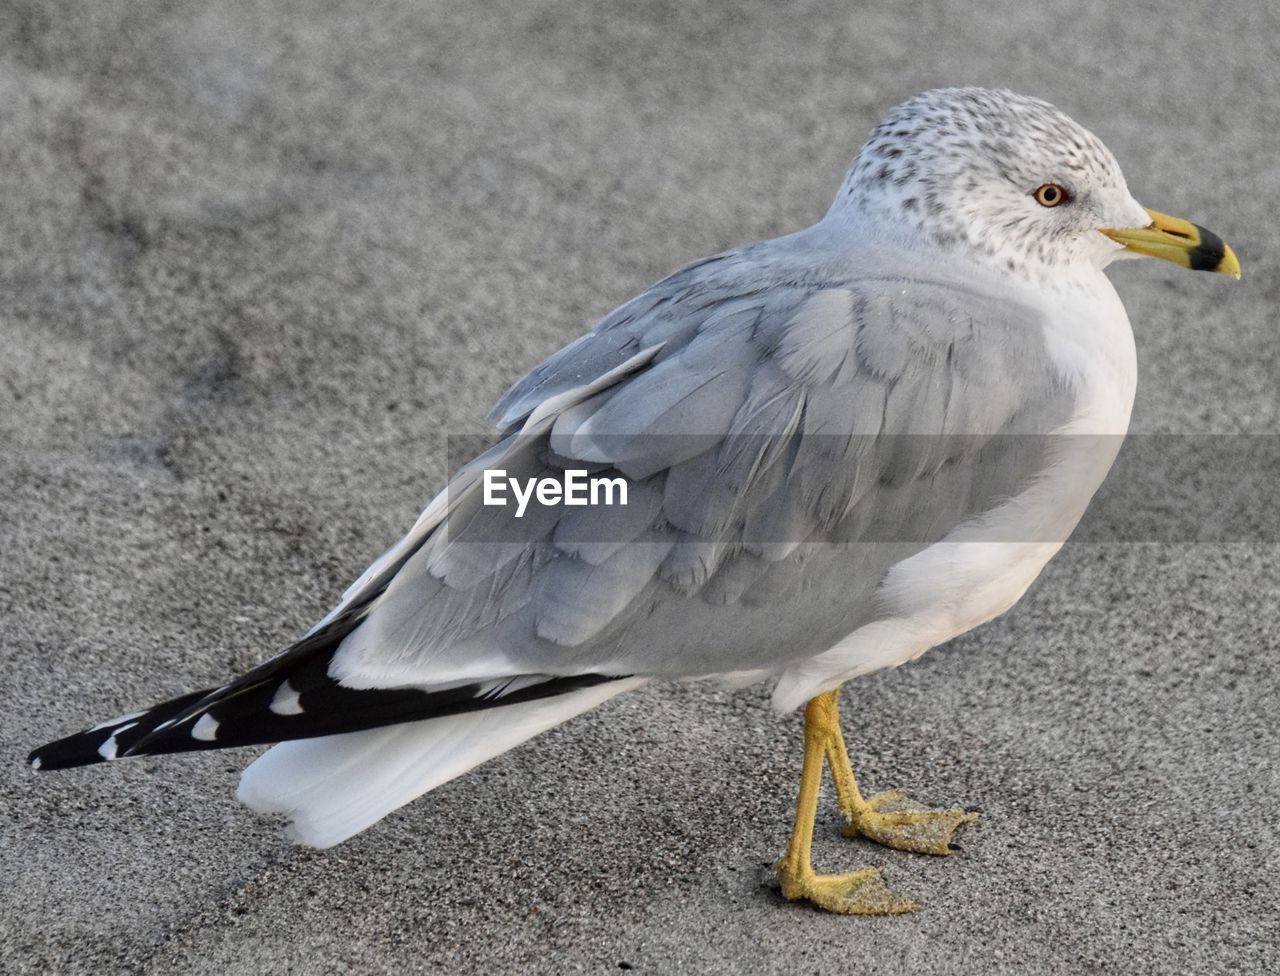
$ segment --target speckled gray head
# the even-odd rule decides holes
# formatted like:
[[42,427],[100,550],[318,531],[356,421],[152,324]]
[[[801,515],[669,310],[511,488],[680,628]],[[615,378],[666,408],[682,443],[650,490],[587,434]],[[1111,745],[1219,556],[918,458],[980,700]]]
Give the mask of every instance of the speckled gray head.
[[1098,269],[1123,251],[1099,232],[1100,228],[1149,226],[1152,219],[1131,196],[1117,160],[1099,139],[1049,103],[1004,90],[951,88],[928,91],[896,107],[875,129],[848,172],[827,219],[873,229],[876,236],[892,236],[909,245],[930,245],[946,250],[964,249],[980,262],[1015,270],[1049,270],[1084,262]]

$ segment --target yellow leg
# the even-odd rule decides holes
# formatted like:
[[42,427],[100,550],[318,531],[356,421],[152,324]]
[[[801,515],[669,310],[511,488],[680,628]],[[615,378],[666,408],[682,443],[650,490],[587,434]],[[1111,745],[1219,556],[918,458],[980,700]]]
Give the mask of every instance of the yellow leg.
[[806,900],[826,910],[839,913],[883,915],[903,913],[915,909],[915,903],[894,896],[882,882],[878,869],[868,868],[840,875],[819,875],[814,872],[811,861],[812,839],[824,758],[828,756],[833,736],[839,737],[836,703],[837,689],[810,700],[805,709],[804,754],[793,832],[785,854],[776,867],[784,896],[791,900]]
[[839,725],[834,696],[838,695],[838,689],[831,692],[832,730],[826,741],[826,758],[831,768],[839,806],[849,822],[842,831],[847,836],[861,836],[894,849],[937,855],[949,855],[958,849],[951,839],[959,827],[976,819],[976,815],[959,809],[928,809],[914,803],[898,790],[880,793],[867,800],[862,797],[856,782]]

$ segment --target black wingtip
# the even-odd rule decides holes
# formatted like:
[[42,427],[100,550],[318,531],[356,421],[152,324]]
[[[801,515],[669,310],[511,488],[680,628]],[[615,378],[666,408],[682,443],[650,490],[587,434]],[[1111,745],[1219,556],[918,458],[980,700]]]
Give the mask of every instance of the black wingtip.
[[[141,712],[119,718],[37,748],[27,758],[33,768],[40,771],[60,770],[142,755],[157,755],[269,743],[351,732],[545,698],[607,682],[621,680],[627,676],[592,674],[544,678],[510,689],[501,684],[479,682],[438,691],[411,688],[358,690],[345,688],[319,670],[314,682],[295,695],[297,710],[275,711],[271,702],[282,686],[275,680],[249,685],[235,695],[220,696],[236,686],[191,693]],[[295,671],[290,680],[298,680],[302,673]]]
[[29,754],[28,762],[35,769],[42,772],[91,765],[128,756],[129,748],[145,735],[152,732],[158,725],[179,714],[209,694],[207,689],[178,697],[155,706],[149,710],[124,715],[39,747]]
[[107,732],[95,733],[85,731],[41,746],[31,752],[26,759],[33,770],[44,772],[78,767],[104,762],[106,758],[97,751],[108,736]]

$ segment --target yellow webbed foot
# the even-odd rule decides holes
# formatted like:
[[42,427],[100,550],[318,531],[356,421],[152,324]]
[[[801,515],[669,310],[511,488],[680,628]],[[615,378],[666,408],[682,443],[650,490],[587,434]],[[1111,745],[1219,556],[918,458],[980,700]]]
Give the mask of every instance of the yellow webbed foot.
[[944,856],[954,853],[958,849],[953,842],[953,836],[960,826],[974,821],[978,815],[959,809],[930,809],[911,800],[898,789],[877,794],[853,811],[845,810],[850,822],[842,829],[845,836],[861,836],[885,846],[900,850]]
[[777,867],[783,895],[789,900],[804,900],[824,910],[835,913],[857,915],[895,915],[913,911],[918,907],[916,903],[893,894],[883,881],[878,869],[867,868],[844,874],[820,875],[811,871],[793,871],[786,866],[785,859]]

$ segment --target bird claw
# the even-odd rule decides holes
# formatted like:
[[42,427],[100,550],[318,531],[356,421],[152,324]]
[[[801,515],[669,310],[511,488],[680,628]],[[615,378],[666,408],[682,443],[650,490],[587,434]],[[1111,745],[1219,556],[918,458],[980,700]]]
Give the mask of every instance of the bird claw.
[[844,874],[820,875],[810,872],[792,873],[780,864],[778,870],[783,895],[789,900],[804,900],[824,910],[841,914],[866,915],[894,915],[914,911],[918,906],[916,902],[896,896],[885,884],[878,869],[867,868]]
[[955,853],[961,849],[952,840],[958,827],[976,820],[977,814],[958,809],[930,809],[917,804],[898,789],[875,795],[867,801],[865,807],[847,815],[850,821],[841,831],[847,837],[863,837],[885,846],[899,850],[943,856]]

